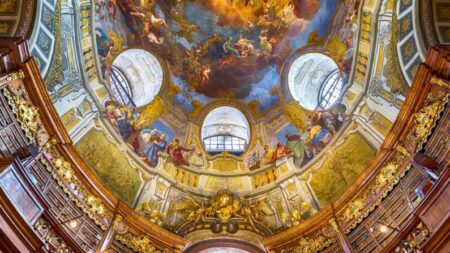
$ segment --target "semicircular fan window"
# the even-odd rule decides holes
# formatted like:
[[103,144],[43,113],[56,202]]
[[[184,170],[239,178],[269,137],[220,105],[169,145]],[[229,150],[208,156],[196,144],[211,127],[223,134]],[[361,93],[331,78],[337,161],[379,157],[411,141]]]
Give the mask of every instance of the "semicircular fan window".
[[203,143],[206,150],[211,154],[217,154],[225,151],[237,155],[241,155],[246,149],[249,141],[250,131],[249,124],[244,114],[236,108],[225,106],[214,109],[207,115],[203,123],[201,134]]

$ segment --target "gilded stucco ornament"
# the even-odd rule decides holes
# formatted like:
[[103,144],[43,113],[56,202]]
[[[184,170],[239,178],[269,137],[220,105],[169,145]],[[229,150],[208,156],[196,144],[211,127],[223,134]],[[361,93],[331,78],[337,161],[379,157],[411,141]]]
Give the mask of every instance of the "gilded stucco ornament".
[[112,228],[115,230],[117,230],[119,227],[123,219],[124,218],[120,215],[116,215],[113,221]]
[[282,212],[281,217],[281,219],[284,225],[285,225],[289,228],[297,225],[301,223],[302,219],[299,211],[297,210],[292,210],[291,213]]
[[9,83],[15,80],[23,79],[25,76],[23,71],[17,71],[19,72],[14,72],[10,74],[0,77],[0,85],[5,83]]
[[105,215],[106,209],[100,198],[97,197],[93,195],[88,195],[85,200],[86,200],[86,202],[90,208],[91,211],[101,216]]
[[153,244],[150,238],[146,235],[135,235],[131,233],[127,233],[123,235],[116,235],[115,238],[122,243],[133,250],[140,253],[160,253],[161,251],[157,249],[156,248]]
[[161,212],[161,203],[154,203],[150,200],[145,200],[136,210],[136,211],[142,213],[149,221],[158,225],[159,226],[163,226],[165,221],[167,217],[167,212]]
[[337,222],[335,218],[331,218],[330,220],[329,218],[329,223],[332,227],[333,229],[336,233],[339,232],[339,228]]
[[450,90],[450,82],[449,82],[446,80],[439,78],[435,76],[431,76],[433,77],[431,78],[430,83],[435,84],[442,87],[449,88]]
[[104,205],[99,198],[97,198],[90,193],[79,179],[75,176],[70,164],[64,157],[54,157],[51,162],[56,170],[55,174],[53,168],[45,158],[41,158],[40,161],[45,167],[47,171],[53,173],[52,177],[57,181],[58,185],[62,187],[64,191],[74,203],[98,225],[99,225],[102,230],[108,229],[105,223],[109,223],[113,219],[113,214],[107,211]]
[[261,223],[263,216],[269,216],[274,215],[274,213],[266,202],[260,201],[252,202],[241,197],[235,197],[229,190],[222,190],[210,199],[208,205],[204,200],[198,201],[191,199],[189,201],[188,215],[185,222],[193,222],[194,226],[200,222],[204,222],[207,218],[218,219],[219,222],[224,223],[229,223],[232,218],[238,218],[242,219],[256,231],[256,224]]
[[334,243],[337,240],[334,238],[328,238],[322,235],[320,235],[314,238],[304,237],[300,239],[299,246],[294,249],[293,252],[296,253],[316,253],[324,249]]
[[71,166],[70,162],[69,162],[62,157],[56,157],[58,158],[54,158],[52,161],[54,165],[57,170],[57,173],[69,182],[72,182],[73,180],[74,172]]
[[309,214],[313,215],[318,211],[314,208],[308,203],[304,201],[300,201],[300,207],[298,208],[292,207],[292,209],[290,213],[282,212],[281,215],[281,219],[284,225],[288,227],[290,227],[295,226],[299,224],[303,221],[303,217],[310,216],[307,214]]
[[6,98],[8,103],[21,126],[22,130],[24,131],[27,138],[31,143],[35,143],[35,138],[39,127],[38,120],[39,115],[38,112],[38,108],[33,105],[27,100],[23,98],[16,96],[12,95],[8,89],[3,89],[3,93]]
[[384,166],[383,166],[376,178],[376,182],[375,183],[372,187],[374,190],[379,189],[383,187],[394,180],[398,169],[398,164],[394,162],[391,162]]
[[439,116],[439,114],[445,101],[440,100],[436,100],[424,107],[418,112],[414,116],[415,120],[414,133],[419,143],[423,142],[426,138],[435,124],[435,122]]
[[366,196],[364,196],[364,197],[356,199],[349,203],[344,212],[343,217],[345,221],[349,221],[356,218],[360,217],[362,215],[364,208],[366,205]]
[[15,98],[15,102],[18,110],[17,113],[17,120],[21,123],[23,131],[24,130],[26,134],[26,135],[31,142],[34,142],[37,131],[39,127],[38,122],[38,108],[34,106],[26,100],[22,98],[16,97]]
[[396,147],[396,151],[397,151],[399,155],[400,153],[401,158],[407,158],[411,156],[411,155],[407,149],[403,146],[401,145],[397,145]]

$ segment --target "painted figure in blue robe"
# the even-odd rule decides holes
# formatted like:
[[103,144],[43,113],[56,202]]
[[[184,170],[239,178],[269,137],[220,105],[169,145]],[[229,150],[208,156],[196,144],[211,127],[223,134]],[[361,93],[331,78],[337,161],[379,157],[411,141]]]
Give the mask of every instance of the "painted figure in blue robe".
[[121,115],[118,115],[117,120],[117,128],[119,129],[119,133],[121,137],[125,140],[129,138],[133,132],[133,128],[132,123],[134,118],[133,117],[133,112],[132,114],[131,110],[120,110]]
[[149,141],[146,145],[142,153],[145,154],[147,159],[149,163],[152,167],[156,167],[158,164],[158,152],[163,151],[165,150],[166,146],[166,135],[164,134],[159,135],[161,136],[154,136],[150,137]]

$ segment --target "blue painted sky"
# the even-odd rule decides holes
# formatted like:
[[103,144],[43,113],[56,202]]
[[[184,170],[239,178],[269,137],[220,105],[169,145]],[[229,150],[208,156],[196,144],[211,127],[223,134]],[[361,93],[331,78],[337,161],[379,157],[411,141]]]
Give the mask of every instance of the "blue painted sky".
[[188,85],[187,85],[186,81],[180,78],[173,75],[172,76],[172,80],[175,85],[180,89],[180,93],[176,94],[174,94],[174,101],[180,106],[184,109],[189,112],[191,112],[194,110],[194,106],[192,104],[193,101],[198,101],[203,104],[208,102],[212,99],[202,94],[201,94],[197,92],[189,91]]
[[158,129],[159,133],[158,135],[162,134],[166,134],[166,140],[167,142],[171,142],[175,137],[175,132],[170,128],[161,122],[161,121],[158,120],[146,128],[146,130]]
[[321,6],[318,12],[310,22],[307,28],[299,35],[298,39],[293,41],[291,44],[291,48],[297,49],[307,44],[308,38],[311,32],[317,31],[319,36],[322,37],[326,35],[330,27],[335,13],[337,9],[338,4],[338,0],[321,0]]
[[263,112],[270,107],[279,101],[279,98],[277,94],[271,96],[270,92],[272,88],[278,85],[280,81],[280,77],[277,71],[276,66],[273,66],[268,68],[262,80],[257,83],[251,85],[252,88],[248,97],[244,99],[244,102],[248,103],[254,100],[260,101],[260,105],[258,109]]
[[277,133],[277,138],[278,142],[284,145],[286,144],[287,140],[285,136],[289,133],[289,134],[294,135],[300,135],[299,133],[293,125],[290,124],[284,128]]

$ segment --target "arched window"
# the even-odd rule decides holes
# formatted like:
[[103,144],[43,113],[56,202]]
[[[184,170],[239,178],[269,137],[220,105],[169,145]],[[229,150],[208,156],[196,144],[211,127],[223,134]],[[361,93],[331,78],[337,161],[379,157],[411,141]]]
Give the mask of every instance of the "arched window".
[[246,149],[249,141],[250,133],[250,129],[249,124],[244,114],[240,111],[233,107],[223,106],[215,109],[208,113],[203,123],[201,134],[203,143],[206,150],[211,154],[217,154],[225,151],[237,155],[241,155]]
[[141,49],[131,49],[123,52],[113,61],[110,76],[110,87],[114,97],[123,104],[129,106],[135,106],[139,107],[149,104],[159,92],[162,86],[163,80],[163,72],[161,64],[153,54]]
[[341,94],[343,86],[341,77],[338,69],[334,70],[336,71],[331,72],[325,80],[324,83],[321,88],[319,95],[318,103],[321,110],[325,110],[332,107],[336,102]]
[[327,110],[332,108],[340,98],[344,85],[338,66],[332,59],[325,55],[318,53],[310,53],[301,56],[294,61],[290,67],[288,75],[288,86],[291,93],[295,100],[298,101],[301,106],[309,110]]
[[132,99],[132,92],[128,82],[124,76],[116,67],[112,67],[110,75],[110,86],[113,96],[119,100],[119,102],[123,104],[123,105],[135,107],[135,105]]

